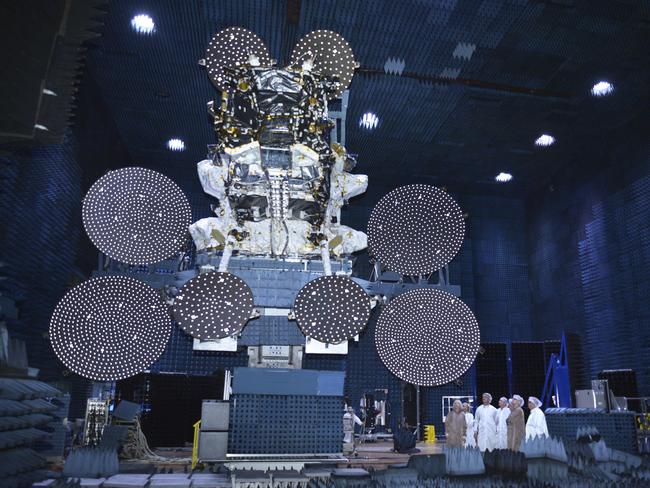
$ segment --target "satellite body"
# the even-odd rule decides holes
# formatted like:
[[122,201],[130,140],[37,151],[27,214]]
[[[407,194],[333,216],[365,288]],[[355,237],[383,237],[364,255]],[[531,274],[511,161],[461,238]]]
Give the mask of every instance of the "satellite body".
[[210,102],[209,107],[219,143],[210,147],[209,158],[198,163],[198,172],[204,191],[220,201],[213,217],[199,220],[190,226],[190,232],[198,250],[221,249],[229,246],[243,255],[303,258],[320,257],[324,249],[336,256],[346,256],[367,246],[366,234],[340,224],[340,210],[349,198],[363,193],[367,189],[368,176],[349,173],[356,163],[341,144],[330,143],[330,133],[335,123],[328,117],[328,97],[335,96],[339,84],[333,77],[315,72],[308,62],[280,69],[271,65],[260,66],[259,57],[251,56],[247,62],[232,69],[227,68],[220,84],[222,91],[221,101]]

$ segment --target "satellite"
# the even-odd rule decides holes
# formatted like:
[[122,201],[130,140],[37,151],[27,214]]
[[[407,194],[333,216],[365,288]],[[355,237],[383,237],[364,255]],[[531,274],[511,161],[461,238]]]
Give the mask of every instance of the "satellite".
[[[480,335],[474,314],[458,297],[436,288],[413,289],[403,281],[391,292],[351,276],[351,266],[334,268],[331,259],[348,260],[353,253],[367,248],[377,267],[405,276],[426,276],[446,266],[460,250],[465,231],[463,213],[448,193],[429,185],[409,185],[395,189],[383,197],[373,211],[368,224],[368,234],[341,224],[341,208],[352,198],[366,191],[369,177],[352,172],[357,162],[337,140],[331,106],[347,94],[357,63],[349,43],[337,33],[321,29],[308,34],[297,43],[286,66],[277,66],[259,36],[239,26],[218,31],[209,44],[202,64],[221,95],[207,106],[218,142],[209,146],[208,157],[197,164],[198,177],[205,192],[216,199],[212,216],[192,223],[190,206],[181,189],[166,176],[146,168],[134,167],[111,171],[99,179],[84,198],[82,214],[85,230],[98,249],[115,261],[134,266],[154,264],[178,255],[192,239],[197,253],[197,266],[180,274],[186,277],[171,297],[134,278],[115,276],[94,277],[67,292],[51,318],[50,335],[55,353],[70,370],[95,380],[118,380],[147,370],[164,351],[174,321],[185,332],[200,341],[217,341],[240,336],[251,319],[261,316],[255,284],[237,275],[231,262],[243,259],[271,261],[296,268],[319,262],[317,277],[298,284],[289,316],[308,339],[329,345],[346,344],[364,329],[375,305],[381,308],[374,339],[380,359],[400,379],[418,385],[438,385],[453,381],[467,370],[476,357]],[[218,267],[209,264],[213,256],[219,256]]]
[[350,84],[356,63],[348,42],[335,32],[321,30],[310,33],[297,43],[288,66],[281,68],[273,63],[263,42],[253,33],[243,28],[233,27],[218,32],[208,46],[205,64],[210,79],[222,93],[221,99],[208,104],[219,143],[211,147],[209,158],[198,163],[198,173],[204,191],[218,200],[214,216],[197,221],[189,227],[197,250],[232,250],[241,255],[304,258],[320,257],[325,250],[335,256],[345,256],[366,248],[367,238],[364,233],[341,224],[340,211],[347,200],[364,192],[368,183],[368,176],[350,173],[357,161],[340,144],[328,142],[334,123],[328,116],[328,101],[339,96]]

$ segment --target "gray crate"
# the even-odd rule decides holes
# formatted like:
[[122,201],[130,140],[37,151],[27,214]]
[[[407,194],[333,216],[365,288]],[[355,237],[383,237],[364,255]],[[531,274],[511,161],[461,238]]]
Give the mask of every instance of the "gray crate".
[[207,432],[201,431],[199,434],[199,439],[198,458],[202,461],[210,461],[225,460],[226,458],[228,442],[228,432]]
[[201,425],[201,431],[227,431],[229,427],[229,419],[230,407],[229,402],[225,401],[208,400],[204,400],[202,404]]

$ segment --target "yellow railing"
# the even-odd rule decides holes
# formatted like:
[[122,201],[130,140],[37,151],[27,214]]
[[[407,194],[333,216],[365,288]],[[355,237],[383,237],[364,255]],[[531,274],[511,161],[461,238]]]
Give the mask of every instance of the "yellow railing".
[[199,436],[201,421],[200,419],[193,425],[194,429],[193,445],[192,454],[192,469],[193,471],[198,462],[198,456]]
[[424,433],[425,443],[429,444],[433,444],[436,442],[435,427],[434,425],[425,425]]

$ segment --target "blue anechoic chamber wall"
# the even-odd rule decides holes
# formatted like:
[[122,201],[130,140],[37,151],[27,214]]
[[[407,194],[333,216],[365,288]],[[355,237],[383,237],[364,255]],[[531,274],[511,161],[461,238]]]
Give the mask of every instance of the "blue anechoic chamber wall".
[[582,346],[588,367],[588,378],[594,378],[601,369],[631,368],[636,370],[640,394],[650,392],[650,365],[640,359],[650,355],[650,309],[648,305],[650,257],[650,152],[646,133],[637,137],[627,136],[628,143],[601,155],[602,161],[594,160],[593,166],[564,172],[554,182],[552,188],[534,196],[528,207],[528,239],[534,333],[536,339],[554,339],[564,330],[575,332],[583,338]]
[[462,297],[474,312],[481,328],[481,342],[492,341],[496,342],[523,341],[532,339],[529,280],[525,228],[525,207],[522,200],[511,198],[488,196],[461,196],[459,200],[462,208],[468,213],[467,228],[467,237],[471,254],[471,265],[465,261],[470,258],[461,255],[456,259],[462,267],[461,272]]
[[650,294],[650,276],[647,272],[650,266],[650,174],[632,183],[621,191],[610,195],[592,206],[593,220],[585,225],[583,239],[578,243],[585,324],[585,348],[589,352],[588,360],[592,376],[602,369],[615,368],[630,368],[636,370],[641,391],[647,393],[650,382],[650,364],[642,359],[650,355],[650,310],[647,305]]
[[26,341],[30,366],[40,368],[46,378],[58,368],[51,368],[55,360],[46,334],[52,309],[67,289],[69,283],[73,277],[71,273],[75,263],[80,227],[80,202],[81,198],[80,177],[81,170],[75,156],[74,136],[69,132],[62,144],[32,147],[21,145],[5,146],[0,160],[1,168],[0,189],[2,210],[0,214],[0,260],[5,264],[1,272],[6,278],[0,282],[1,293],[18,304],[18,315],[16,319],[7,318],[10,333],[15,337]]

